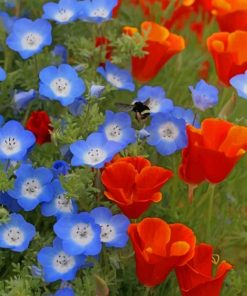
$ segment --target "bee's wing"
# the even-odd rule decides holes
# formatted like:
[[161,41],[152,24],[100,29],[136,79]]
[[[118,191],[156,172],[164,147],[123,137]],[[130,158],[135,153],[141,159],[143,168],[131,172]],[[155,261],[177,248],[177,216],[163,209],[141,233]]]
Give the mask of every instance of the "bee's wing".
[[151,101],[151,99],[149,97],[143,104],[147,106],[148,107]]
[[121,103],[117,103],[115,104],[118,109],[118,111],[127,112],[131,111],[133,110],[133,106],[129,104]]

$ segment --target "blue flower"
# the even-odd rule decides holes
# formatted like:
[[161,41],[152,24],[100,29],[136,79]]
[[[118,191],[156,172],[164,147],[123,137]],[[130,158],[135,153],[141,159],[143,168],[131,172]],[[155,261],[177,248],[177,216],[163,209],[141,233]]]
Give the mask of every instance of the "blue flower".
[[76,203],[74,199],[66,198],[66,193],[59,180],[55,180],[53,181],[54,193],[54,198],[48,203],[43,203],[41,206],[41,211],[44,216],[56,216],[56,218],[59,218],[65,215],[67,215],[72,214],[77,212],[77,207]]
[[56,45],[53,50],[52,52],[53,56],[61,58],[60,59],[60,63],[58,64],[63,64],[67,63],[68,57],[68,53],[66,48],[62,45]]
[[143,86],[138,92],[136,101],[142,102],[143,103],[148,102],[145,104],[149,107],[150,111],[150,114],[161,113],[167,113],[173,110],[173,104],[172,100],[166,98],[165,92],[164,91],[162,87],[156,86],[158,87],[147,86]]
[[26,155],[29,148],[35,144],[35,137],[32,132],[25,130],[22,125],[18,122],[13,120],[9,121],[8,121],[5,125],[0,128],[0,160],[22,160]]
[[11,29],[12,31],[13,24],[16,19],[16,17],[12,17],[8,15],[8,13],[1,11],[0,12],[0,23],[4,24],[3,25],[3,27],[7,33],[10,33]]
[[90,89],[90,96],[93,97],[99,98],[104,90],[105,88],[105,86],[99,85],[97,85],[93,84]]
[[73,289],[69,288],[64,288],[62,289],[61,289],[56,292],[54,296],[75,296]]
[[52,42],[52,37],[51,32],[52,28],[49,22],[43,19],[38,19],[34,21],[24,18],[22,18],[15,21],[11,32],[6,41],[7,45],[13,50],[19,53],[24,60],[36,54],[41,52],[44,46],[50,45]]
[[83,112],[84,108],[87,103],[87,101],[82,97],[78,97],[80,98],[76,98],[72,104],[68,105],[68,109],[72,115],[76,116],[80,116]]
[[26,164],[22,164],[15,173],[16,177],[17,177],[15,181],[14,188],[8,191],[8,194],[17,200],[19,204],[24,210],[29,211],[33,210],[38,204],[44,201],[48,202],[52,199],[54,194],[53,190],[53,186],[51,183],[53,176],[52,172],[49,169],[42,167],[35,169],[30,165]]
[[0,226],[0,247],[3,248],[7,248],[13,250],[11,251],[21,252],[27,249],[31,240],[32,240],[35,235],[35,227],[31,224],[26,222],[23,217],[19,214],[14,213],[9,216],[10,220],[6,223],[1,223]]
[[3,116],[1,114],[0,116],[0,128],[4,123],[5,121]]
[[106,61],[105,66],[106,67],[102,67],[102,66],[97,68],[97,72],[101,74],[106,80],[110,84],[118,89],[123,90],[135,91],[135,86],[132,79],[131,74],[126,70],[121,69],[114,65],[108,61]]
[[97,23],[101,23],[110,20],[112,17],[112,12],[114,8],[117,4],[117,0],[84,0],[81,4],[80,18],[84,21]]
[[1,66],[0,69],[0,81],[4,81],[5,80],[7,76],[5,71]]
[[17,110],[19,110],[23,108],[27,107],[28,103],[35,99],[36,95],[36,91],[33,89],[30,90],[26,92],[23,91],[15,93],[13,99],[16,105]]
[[140,139],[144,139],[148,137],[150,135],[147,130],[143,128],[144,129],[138,130],[136,131],[137,135]]
[[104,134],[108,141],[118,142],[121,146],[123,150],[128,144],[133,143],[136,141],[136,136],[135,131],[131,126],[131,120],[130,116],[126,113],[122,112],[118,113],[114,113],[111,111],[106,111],[106,116],[104,124],[100,126],[98,131],[104,133]]
[[102,246],[100,236],[101,230],[100,226],[96,224],[90,213],[83,212],[79,214],[73,214],[68,216],[64,216],[58,220],[54,226],[54,231],[58,237],[62,239],[63,243],[63,247],[64,251],[71,255],[79,255],[77,254],[91,255],[93,256],[99,254]]
[[80,97],[84,93],[85,89],[85,85],[82,79],[78,77],[78,75],[74,68],[67,64],[61,64],[58,68],[54,66],[50,66],[45,68],[41,71],[39,75],[40,79],[40,83],[39,90],[40,94],[52,100],[58,100],[64,107],[74,102],[76,98]]
[[78,269],[83,266],[86,257],[84,255],[72,256],[65,251],[62,246],[62,241],[57,237],[53,242],[53,247],[45,247],[40,250],[37,256],[39,262],[43,268],[43,277],[46,282],[53,282],[57,280],[73,280],[76,276]]
[[60,175],[66,175],[70,169],[70,166],[66,161],[62,160],[58,160],[54,162],[52,166],[52,169],[55,177],[58,177]]
[[170,113],[174,116],[179,119],[181,119],[181,118],[185,120],[186,124],[194,125],[196,128],[200,128],[200,123],[198,122],[196,114],[190,109],[186,109],[179,106],[175,106],[172,112]]
[[169,114],[158,113],[152,118],[150,126],[145,129],[150,133],[150,135],[147,140],[148,144],[152,146],[156,146],[158,152],[163,155],[169,155],[187,146],[186,123],[184,119],[179,119]]
[[44,13],[42,17],[46,19],[53,20],[57,22],[57,23],[64,24],[71,22],[72,22],[77,19],[81,6],[78,1],[74,0],[61,0],[57,3],[50,2],[43,5],[43,9]]
[[107,247],[111,247],[122,248],[127,244],[128,238],[127,230],[130,223],[129,219],[124,215],[122,214],[118,214],[113,216],[111,212],[108,208],[103,207],[99,207],[94,209],[90,212],[90,215],[94,218],[96,223],[101,226],[101,241],[103,244],[104,242]]
[[236,90],[239,96],[245,99],[247,99],[247,72],[246,70],[244,74],[240,74],[235,76],[230,79],[230,83]]
[[105,136],[101,133],[93,133],[89,135],[86,141],[82,140],[79,140],[71,145],[70,149],[73,155],[71,163],[74,167],[75,166],[87,165],[95,168],[99,168],[103,167],[105,163],[110,161],[116,153],[120,151],[122,146],[118,143],[107,140]]
[[196,85],[195,90],[191,85],[189,88],[192,94],[192,97],[195,107],[202,111],[204,111],[207,109],[212,107],[218,103],[218,93],[219,93],[217,88],[207,83],[203,80],[200,80]]
[[6,206],[9,211],[14,212],[18,212],[22,209],[17,202],[17,200],[13,198],[5,192],[0,192],[0,204]]

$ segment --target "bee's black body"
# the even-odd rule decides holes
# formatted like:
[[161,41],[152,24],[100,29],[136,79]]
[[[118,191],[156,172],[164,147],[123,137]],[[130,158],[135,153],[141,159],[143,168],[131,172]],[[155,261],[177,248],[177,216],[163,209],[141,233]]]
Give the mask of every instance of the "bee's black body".
[[148,106],[148,102],[149,100],[143,103],[138,101],[137,101],[130,105],[125,104],[121,103],[119,103],[117,104],[121,112],[122,111],[127,111],[125,112],[131,111],[135,112],[135,116],[138,121],[145,120],[150,114],[150,109]]

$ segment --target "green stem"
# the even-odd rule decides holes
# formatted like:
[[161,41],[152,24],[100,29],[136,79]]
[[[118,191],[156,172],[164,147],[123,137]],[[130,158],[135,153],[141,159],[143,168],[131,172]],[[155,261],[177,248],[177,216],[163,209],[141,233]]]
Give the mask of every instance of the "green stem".
[[212,223],[211,223],[213,212],[214,193],[215,191],[215,184],[209,184],[208,189],[209,200],[208,209],[207,225],[206,232],[206,240],[208,241],[210,240],[211,232],[211,227]]

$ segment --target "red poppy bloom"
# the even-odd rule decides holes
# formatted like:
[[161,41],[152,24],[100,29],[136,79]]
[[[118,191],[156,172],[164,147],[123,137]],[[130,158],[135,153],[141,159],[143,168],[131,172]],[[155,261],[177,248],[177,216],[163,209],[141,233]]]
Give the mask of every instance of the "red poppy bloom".
[[212,183],[217,183],[223,181],[230,173],[238,161],[245,153],[247,149],[247,127],[239,126],[233,124],[227,121],[219,119],[210,118],[203,121],[201,129],[197,129],[191,126],[187,126],[188,142],[188,146],[182,152],[182,164],[180,165],[179,172],[181,178],[186,182],[192,184],[198,184],[204,181],[208,181]]
[[142,222],[130,225],[128,231],[135,252],[136,264],[136,271],[139,281],[143,284],[151,287],[159,284],[164,281],[167,276],[175,267],[184,265],[194,256],[194,252],[196,240],[194,233],[191,229],[182,224],[168,224],[164,221],[158,218],[145,218]]
[[234,76],[238,74],[244,73],[247,68],[247,52],[246,48],[247,38],[247,31],[236,31],[232,33],[223,32],[215,33],[208,38],[207,43],[208,49],[212,56],[214,60],[217,73],[220,81],[229,86],[229,80]]
[[118,13],[119,10],[122,3],[122,0],[118,0],[117,6],[113,9],[113,17],[117,17]]
[[27,119],[26,128],[31,131],[32,131],[36,138],[36,142],[39,144],[42,144],[46,142],[50,142],[51,140],[51,132],[52,130],[51,123],[50,119],[48,115],[45,111],[36,111],[32,112],[28,120]]
[[222,32],[223,31],[232,32],[237,30],[241,30],[246,31],[247,29],[247,2],[242,0],[213,0],[212,3],[213,14],[217,15],[216,16],[217,21]]
[[127,157],[125,158],[121,158],[111,164],[107,165],[103,171],[101,176],[102,182],[106,189],[105,196],[110,200],[116,203],[123,213],[130,218],[137,218],[145,211],[146,211],[152,202],[159,202],[162,197],[160,190],[163,185],[172,177],[172,172],[161,167],[155,166],[151,166],[151,163],[147,160],[141,157]]
[[[146,22],[141,23],[141,34],[147,38],[146,43],[146,47],[143,49],[148,53],[143,57],[132,57],[132,73],[135,79],[141,82],[146,82],[154,78],[169,59],[181,51],[185,48],[185,43],[183,37],[169,32],[169,30],[164,27],[157,24],[153,22]],[[126,31],[130,35],[138,29],[129,27],[123,29],[125,33]]]
[[96,37],[96,41],[95,43],[96,47],[100,47],[101,46],[105,48],[105,57],[103,57],[107,60],[110,60],[111,59],[113,47],[110,45],[110,41],[107,38],[103,37]]
[[194,257],[185,265],[181,267],[176,267],[176,274],[179,284],[182,296],[219,296],[220,294],[224,279],[229,271],[234,267],[232,265],[224,261],[218,266],[217,271],[215,276],[212,275],[212,261],[213,251],[212,246],[205,244],[201,244],[196,246],[195,253]]

